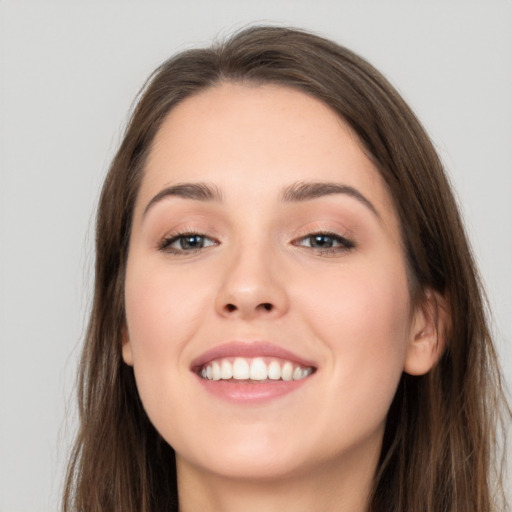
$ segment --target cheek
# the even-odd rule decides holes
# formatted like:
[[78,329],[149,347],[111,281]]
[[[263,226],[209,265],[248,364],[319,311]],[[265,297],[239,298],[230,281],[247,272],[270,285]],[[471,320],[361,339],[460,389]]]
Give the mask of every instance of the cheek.
[[297,301],[303,303],[303,310],[311,312],[306,314],[320,329],[325,330],[325,335],[333,342],[333,349],[340,344],[346,349],[351,348],[358,349],[363,344],[367,347],[397,349],[407,335],[410,319],[410,299],[405,271],[400,271],[402,267],[395,269],[391,266],[382,271],[382,266],[362,265],[348,268],[339,272],[335,272],[322,276],[318,274],[310,276],[309,281],[301,284],[302,290],[296,289]]
[[191,279],[190,273],[170,273],[164,262],[153,263],[141,259],[145,265],[139,265],[137,260],[128,263],[125,286],[125,302],[128,336],[131,348],[134,370],[140,396],[146,410],[155,425],[166,423],[159,416],[168,409],[161,404],[164,397],[163,389],[170,395],[166,399],[180,401],[181,395],[172,396],[177,389],[176,382],[183,378],[188,369],[184,362],[184,351],[203,321],[202,314],[207,294],[206,286],[200,286]]
[[170,272],[164,261],[153,263],[147,259],[136,260],[128,261],[125,286],[125,304],[128,335],[132,353],[134,370],[138,391],[146,412],[156,428],[169,442],[173,442],[176,433],[181,431],[179,416],[172,413],[175,405],[193,403],[192,397],[188,396],[188,390],[179,384],[187,379],[188,366],[184,364],[184,353],[189,343],[204,321],[204,313],[208,294],[208,287],[199,275],[193,274],[197,278],[191,279],[191,272]]
[[188,273],[172,273],[165,269],[165,265],[158,264],[153,266],[132,264],[129,261],[125,286],[125,302],[128,331],[130,339],[135,356],[155,353],[157,357],[161,351],[170,350],[175,352],[179,349],[181,340],[187,339],[188,335],[192,333],[201,320],[201,305],[205,299],[206,293],[205,286],[200,287],[193,281]]
[[[368,282],[347,283],[348,296],[344,296],[340,303],[342,310],[337,312],[341,325],[346,326],[346,336],[338,340],[345,352],[361,358],[361,362],[365,361],[367,365],[374,364],[381,365],[380,357],[387,362],[396,360],[397,364],[401,363],[400,358],[395,357],[403,353],[406,346],[409,318],[409,299],[406,287],[398,285],[392,280],[382,279],[381,281],[375,280]],[[333,307],[330,314],[336,314]]]
[[[314,311],[309,316],[309,327],[324,344],[328,353],[327,360],[333,375],[331,396],[334,406],[344,410],[367,410],[369,415],[374,414],[373,422],[381,421],[387,412],[403,370],[410,329],[410,307],[408,285],[404,271],[376,272],[373,267],[351,268],[350,272],[338,275],[324,282],[316,282],[315,292],[309,295],[309,303],[304,303],[304,311]],[[346,408],[351,403],[355,406]]]

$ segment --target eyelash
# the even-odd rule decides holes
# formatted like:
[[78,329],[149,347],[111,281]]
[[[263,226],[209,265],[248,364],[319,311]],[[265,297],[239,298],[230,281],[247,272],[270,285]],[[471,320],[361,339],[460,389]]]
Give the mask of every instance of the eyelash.
[[[187,253],[198,253],[208,247],[219,245],[218,241],[211,238],[204,234],[194,231],[182,231],[165,237],[158,243],[158,250],[174,255],[184,255]],[[327,256],[347,252],[355,248],[355,244],[350,240],[338,234],[324,231],[310,233],[292,241],[293,246],[309,248],[299,243],[309,239],[310,243],[315,237],[324,237],[332,239],[332,243],[340,244],[336,247],[322,248],[308,247],[316,254],[322,256]],[[206,239],[213,243],[197,248],[183,249],[179,249],[171,247],[176,242],[182,242],[188,238],[190,239],[194,237],[202,238],[203,244]]]
[[218,245],[219,242],[203,234],[196,231],[181,231],[183,232],[174,233],[165,237],[159,242],[158,246],[158,250],[175,255],[182,255],[186,253],[197,253],[203,250],[206,247],[193,248],[188,250],[186,249],[179,249],[173,248],[170,246],[176,242],[182,241],[188,238],[199,237],[205,240],[213,241],[213,243],[206,246],[209,247],[214,245]]
[[350,251],[356,247],[354,242],[336,233],[322,231],[310,233],[295,240],[293,244],[300,247],[306,247],[296,242],[301,242],[309,239],[310,241],[314,238],[320,237],[324,237],[332,239],[333,243],[338,243],[338,247],[320,248],[309,247],[316,253],[321,256],[326,256],[338,254]]

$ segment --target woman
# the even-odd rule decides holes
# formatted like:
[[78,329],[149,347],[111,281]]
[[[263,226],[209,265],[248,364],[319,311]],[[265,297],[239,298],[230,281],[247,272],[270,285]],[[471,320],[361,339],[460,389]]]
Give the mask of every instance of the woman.
[[98,213],[95,295],[79,378],[81,424],[67,480],[63,509],[89,511],[233,510],[468,511],[493,511],[499,493],[492,487],[494,443],[500,408],[505,408],[496,358],[486,322],[479,280],[452,193],[432,144],[412,112],[385,79],[363,59],[329,41],[301,31],[258,26],[241,32],[220,46],[181,53],[156,70],[143,91],[104,185]]

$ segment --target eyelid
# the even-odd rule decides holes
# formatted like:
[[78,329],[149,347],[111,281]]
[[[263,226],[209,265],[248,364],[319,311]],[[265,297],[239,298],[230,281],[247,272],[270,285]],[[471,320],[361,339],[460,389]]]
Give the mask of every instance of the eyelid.
[[[187,255],[196,254],[210,247],[219,245],[219,241],[213,237],[208,235],[201,230],[186,228],[185,229],[177,230],[167,234],[158,241],[157,250],[176,255]],[[202,247],[197,248],[193,248],[189,250],[172,248],[171,245],[183,238],[191,237],[196,236],[201,237],[214,243],[212,243]]]
[[[220,241],[216,238],[206,233],[207,230],[188,228],[178,229],[167,234],[160,239],[157,244],[157,250],[163,252],[178,255],[189,255],[196,254],[211,247],[219,245]],[[302,234],[294,238],[290,243],[295,246],[323,256],[331,254],[338,254],[350,251],[356,247],[353,239],[341,234],[337,231],[319,228],[315,229],[310,228]],[[173,248],[172,245],[182,239],[195,236],[200,237],[205,241],[207,241],[205,245],[196,248],[192,247],[188,248]],[[333,246],[329,247],[315,247],[304,245],[302,242],[313,239],[316,236],[324,236],[333,239]]]
[[[345,253],[357,247],[354,241],[339,233],[321,229],[316,230],[310,230],[305,234],[295,238],[291,243],[296,246],[313,252],[316,254],[324,256]],[[311,239],[316,236],[323,236],[330,237],[340,245],[333,247],[320,248],[318,247],[309,247],[298,243],[308,239]]]

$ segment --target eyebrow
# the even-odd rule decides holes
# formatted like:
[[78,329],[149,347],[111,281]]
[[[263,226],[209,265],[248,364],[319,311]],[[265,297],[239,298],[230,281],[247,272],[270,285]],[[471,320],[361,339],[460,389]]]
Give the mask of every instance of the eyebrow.
[[350,186],[342,184],[329,182],[299,182],[285,188],[281,197],[283,202],[297,202],[310,200],[330,195],[342,194],[347,195],[357,200],[369,209],[375,215],[380,219],[380,215],[374,205],[360,192],[356,189]]
[[152,207],[157,203],[168,197],[175,197],[203,201],[213,201],[218,202],[222,201],[222,193],[216,186],[205,183],[184,183],[164,188],[149,201],[143,213],[144,217],[150,209]]
[[[297,182],[285,188],[281,194],[281,201],[286,202],[299,202],[306,201],[330,195],[342,194],[347,195],[357,200],[371,211],[375,215],[380,219],[380,215],[375,207],[363,194],[356,189],[350,186],[342,184],[329,182]],[[157,203],[168,197],[176,197],[208,202],[212,201],[217,202],[222,202],[222,193],[220,189],[214,185],[205,183],[184,183],[167,187],[162,190],[151,199],[143,212],[143,217]]]

